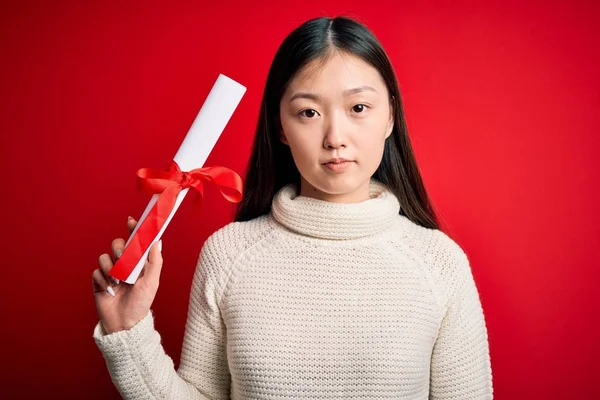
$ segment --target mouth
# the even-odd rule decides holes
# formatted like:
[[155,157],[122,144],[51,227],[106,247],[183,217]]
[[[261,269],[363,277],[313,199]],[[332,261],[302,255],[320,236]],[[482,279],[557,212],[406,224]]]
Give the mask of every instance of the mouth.
[[354,161],[346,160],[342,161],[336,162],[329,162],[322,164],[325,167],[331,171],[338,172],[340,172],[346,170],[350,165],[354,163]]
[[344,158],[333,158],[328,161],[324,163],[323,164],[323,165],[330,164],[340,164],[346,162],[354,162],[353,160],[349,160]]
[[354,161],[347,160],[343,160],[345,161],[329,162],[323,163],[323,165],[336,165],[348,163],[352,163]]

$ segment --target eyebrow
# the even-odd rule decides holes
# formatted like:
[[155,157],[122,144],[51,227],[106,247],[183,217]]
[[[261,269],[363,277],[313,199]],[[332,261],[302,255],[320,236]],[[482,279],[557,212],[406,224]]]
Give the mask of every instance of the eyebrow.
[[[316,101],[320,100],[321,96],[313,93],[303,92],[298,92],[291,97],[290,102],[294,100],[299,98],[303,98]],[[343,96],[348,96],[356,94],[365,91],[370,91],[377,92],[373,87],[367,86],[361,86],[352,89],[348,89],[343,92]]]

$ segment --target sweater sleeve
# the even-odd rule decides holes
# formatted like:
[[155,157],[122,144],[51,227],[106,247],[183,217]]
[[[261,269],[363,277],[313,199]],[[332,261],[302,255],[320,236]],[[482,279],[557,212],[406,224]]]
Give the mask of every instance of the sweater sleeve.
[[124,399],[229,399],[230,377],[226,354],[225,328],[220,313],[218,300],[221,290],[218,274],[219,261],[215,255],[219,253],[212,248],[210,236],[202,248],[194,274],[179,368],[175,370],[173,361],[165,352],[161,342],[161,337],[154,327],[154,313],[151,309],[146,316],[131,329],[105,334],[99,321],[95,327],[93,337],[104,357],[113,383]]
[[493,399],[492,375],[487,330],[481,303],[468,258],[461,248],[453,244],[451,252],[440,256],[438,266],[443,270],[447,296],[445,312],[432,353],[431,368],[430,399]]

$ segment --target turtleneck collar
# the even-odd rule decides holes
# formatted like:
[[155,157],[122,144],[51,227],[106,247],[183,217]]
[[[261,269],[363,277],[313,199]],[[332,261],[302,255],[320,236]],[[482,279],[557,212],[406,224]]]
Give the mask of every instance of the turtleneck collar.
[[386,185],[379,181],[371,178],[369,189],[369,199],[361,202],[353,203],[336,203],[299,195],[296,184],[291,183],[281,188],[275,195],[273,199],[271,213],[274,219],[289,229],[303,235],[325,239],[353,239],[373,235],[390,227],[397,219],[400,209],[399,200],[389,189]]

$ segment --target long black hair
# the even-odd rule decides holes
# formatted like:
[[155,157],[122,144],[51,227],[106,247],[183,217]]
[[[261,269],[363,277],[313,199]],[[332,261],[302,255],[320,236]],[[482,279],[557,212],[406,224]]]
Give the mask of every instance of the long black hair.
[[253,146],[246,173],[243,197],[237,207],[234,221],[247,221],[270,212],[273,198],[277,191],[288,183],[300,184],[300,174],[295,164],[289,147],[280,141],[279,134],[281,128],[279,116],[280,101],[287,86],[305,65],[314,60],[325,61],[334,50],[357,56],[378,70],[386,85],[394,114],[394,125],[392,134],[386,139],[382,160],[373,177],[386,185],[398,198],[401,206],[400,213],[415,223],[428,228],[439,229],[438,221],[424,186],[413,152],[407,130],[399,88],[393,66],[379,41],[369,29],[358,21],[348,17],[340,16],[334,18],[321,17],[308,20],[291,32],[284,40],[276,53],[269,71],[263,95]]

